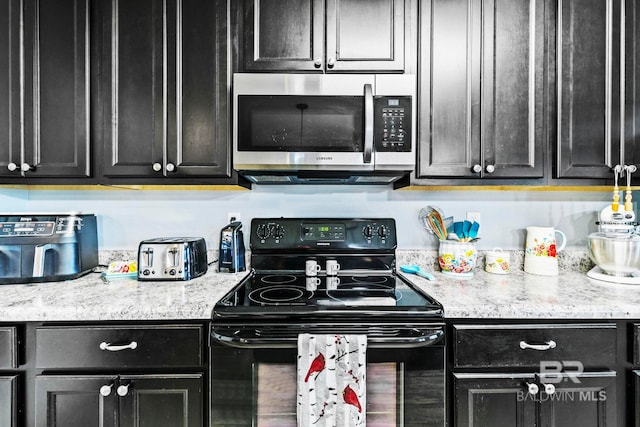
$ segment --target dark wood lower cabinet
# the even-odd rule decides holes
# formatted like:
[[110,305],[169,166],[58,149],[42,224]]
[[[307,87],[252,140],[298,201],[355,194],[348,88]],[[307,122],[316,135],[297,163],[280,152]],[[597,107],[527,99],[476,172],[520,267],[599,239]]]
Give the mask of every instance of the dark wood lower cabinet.
[[0,426],[13,427],[19,426],[17,418],[18,410],[17,393],[18,375],[9,375],[7,376],[0,376]]
[[135,375],[109,376],[43,375],[36,377],[36,427],[73,426],[94,427],[167,426],[203,427],[203,390],[204,382],[202,373],[192,375]]
[[[454,374],[454,389],[455,399],[454,426],[459,427],[545,427],[568,426],[594,427],[617,426],[616,377],[615,372],[594,372],[576,376],[564,376],[555,382],[545,381],[535,374]],[[551,385],[550,390],[544,387]]]
[[533,375],[478,375],[454,374],[455,398],[455,427],[471,426],[478,427],[535,427],[536,411],[536,405],[533,399],[527,399],[526,382],[534,383],[535,379]]

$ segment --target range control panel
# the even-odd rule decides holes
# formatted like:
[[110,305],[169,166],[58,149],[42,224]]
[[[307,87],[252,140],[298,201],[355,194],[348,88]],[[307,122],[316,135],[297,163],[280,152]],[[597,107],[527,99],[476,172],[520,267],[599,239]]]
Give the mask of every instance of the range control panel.
[[327,219],[273,218],[271,219],[253,219],[251,226],[250,244],[252,249],[265,250],[295,250],[308,251],[334,249],[343,251],[367,249],[374,250],[388,250],[393,249],[397,246],[395,219]]

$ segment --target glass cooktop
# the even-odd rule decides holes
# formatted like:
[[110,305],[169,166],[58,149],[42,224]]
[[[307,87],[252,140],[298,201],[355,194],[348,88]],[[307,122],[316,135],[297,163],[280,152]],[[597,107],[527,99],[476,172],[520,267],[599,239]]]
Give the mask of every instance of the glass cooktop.
[[440,319],[443,315],[442,306],[400,274],[344,274],[336,276],[321,275],[310,277],[300,273],[257,273],[253,271],[215,305],[213,312],[213,318],[223,319],[255,316],[261,319],[283,317],[290,318],[297,315],[306,316],[310,314],[365,314],[368,318],[375,315],[394,316],[403,316],[416,315]]

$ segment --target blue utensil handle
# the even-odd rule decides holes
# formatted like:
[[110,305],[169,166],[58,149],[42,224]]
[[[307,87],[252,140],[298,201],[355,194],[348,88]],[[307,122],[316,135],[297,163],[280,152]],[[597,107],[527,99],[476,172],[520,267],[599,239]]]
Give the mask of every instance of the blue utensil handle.
[[415,273],[418,275],[428,280],[435,280],[435,277],[429,273],[426,272],[421,270],[419,270]]

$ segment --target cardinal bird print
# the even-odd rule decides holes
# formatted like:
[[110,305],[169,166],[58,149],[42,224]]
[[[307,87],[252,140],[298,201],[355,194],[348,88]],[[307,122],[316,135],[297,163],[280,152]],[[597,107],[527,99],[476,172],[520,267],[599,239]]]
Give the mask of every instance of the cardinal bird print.
[[308,382],[310,376],[315,373],[319,373],[324,370],[325,366],[325,358],[323,354],[319,353],[314,359],[311,363],[311,364],[305,377],[304,382]]
[[297,419],[299,427],[366,427],[366,351],[367,339],[366,335],[319,334],[299,334],[298,341]]
[[360,413],[362,412],[362,408],[358,397],[355,391],[348,385],[347,385],[342,392],[343,398],[345,403],[352,405],[356,407]]

